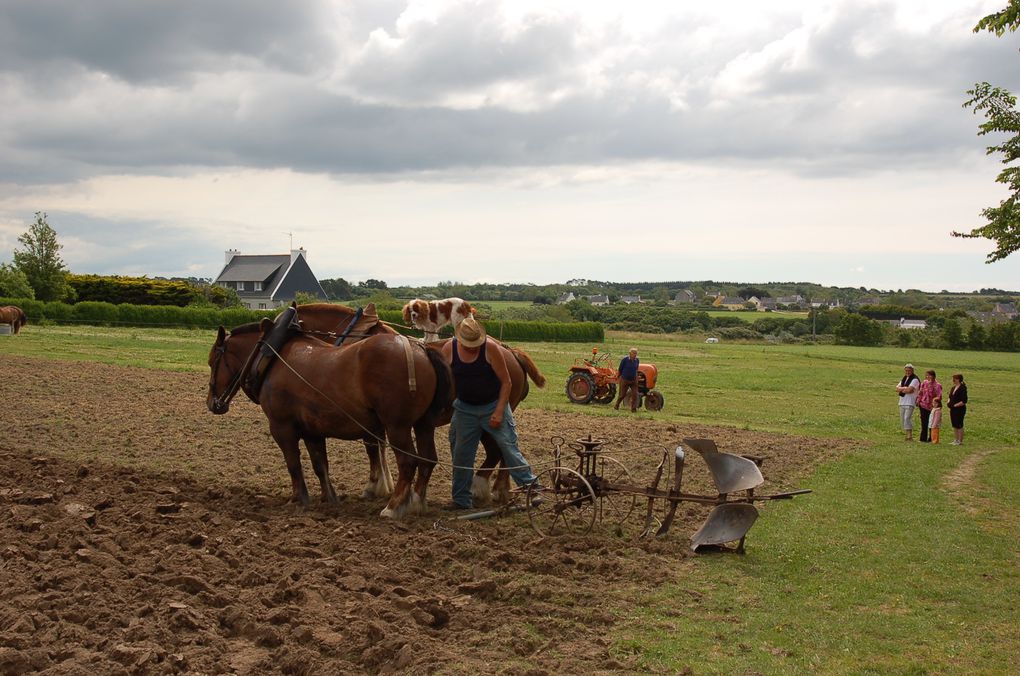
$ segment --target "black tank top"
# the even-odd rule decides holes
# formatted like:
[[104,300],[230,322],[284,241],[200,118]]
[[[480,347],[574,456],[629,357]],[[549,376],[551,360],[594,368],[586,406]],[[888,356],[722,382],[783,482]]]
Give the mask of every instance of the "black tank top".
[[487,341],[481,345],[477,358],[471,362],[464,362],[459,358],[457,340],[453,339],[453,352],[452,369],[455,385],[457,398],[465,403],[473,405],[487,404],[498,399],[501,386],[500,381],[486,358]]

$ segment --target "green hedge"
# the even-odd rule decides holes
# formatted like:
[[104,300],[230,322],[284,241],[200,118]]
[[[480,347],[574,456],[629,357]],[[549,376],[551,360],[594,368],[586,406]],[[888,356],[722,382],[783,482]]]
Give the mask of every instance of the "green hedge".
[[[46,321],[65,324],[92,324],[116,326],[208,328],[222,325],[229,328],[277,315],[280,310],[250,310],[243,308],[220,309],[155,305],[116,304],[88,301],[72,305],[56,302],[47,302],[25,299],[0,298],[0,305],[17,305],[24,310],[31,324]],[[595,322],[572,323],[506,322],[494,320],[483,322],[491,336],[507,341],[599,342],[604,340],[603,326]],[[419,330],[401,328],[404,319],[399,311],[380,311],[380,317],[408,335],[422,336]],[[451,335],[451,329],[447,326],[441,334]]]
[[26,314],[30,323],[49,322],[64,324],[85,324],[119,326],[202,328],[215,328],[220,325],[231,327],[277,315],[278,310],[261,310],[257,311],[240,308],[219,309],[200,307],[183,307],[168,305],[149,305],[117,304],[89,301],[77,303],[73,305],[57,302],[45,302],[27,299],[0,298],[0,305],[18,305]]
[[67,278],[69,285],[75,290],[79,301],[107,302],[116,304],[159,305],[185,306],[202,298],[202,294],[187,282],[176,280],[160,280],[141,277],[106,276],[69,274]]

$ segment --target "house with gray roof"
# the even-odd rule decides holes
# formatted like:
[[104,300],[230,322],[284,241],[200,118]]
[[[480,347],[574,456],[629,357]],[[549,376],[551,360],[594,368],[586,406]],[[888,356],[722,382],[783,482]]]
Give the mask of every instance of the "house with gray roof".
[[286,305],[293,301],[297,293],[306,293],[325,301],[327,296],[308,264],[305,250],[300,248],[287,254],[273,255],[242,255],[239,250],[232,249],[225,252],[225,266],[215,279],[214,284],[235,290],[245,306],[250,309],[272,309]]
[[993,307],[992,314],[1002,316],[1008,319],[1016,319],[1018,316],[1018,312],[1015,303],[1009,302],[1005,303],[995,303]]
[[695,292],[689,289],[681,289],[675,296],[673,300],[673,305],[684,304],[692,304],[696,302],[697,298]]

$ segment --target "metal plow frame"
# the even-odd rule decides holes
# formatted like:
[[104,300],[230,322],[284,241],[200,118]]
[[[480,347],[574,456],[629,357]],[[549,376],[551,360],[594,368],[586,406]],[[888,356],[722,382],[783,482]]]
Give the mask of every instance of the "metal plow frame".
[[[689,502],[714,506],[706,520],[691,538],[691,549],[696,552],[701,548],[713,547],[743,553],[746,535],[760,515],[753,502],[788,498],[812,492],[799,490],[774,495],[755,495],[754,490],[765,481],[760,469],[763,458],[721,453],[713,440],[687,438],[674,450],[672,466],[669,452],[665,449],[651,484],[642,486],[631,482],[630,474],[618,460],[602,453],[604,441],[589,436],[567,444],[562,437],[553,437],[554,465],[540,475],[539,489],[529,489],[527,499],[529,518],[536,531],[543,536],[553,536],[565,533],[584,534],[589,533],[596,521],[610,524],[622,533],[622,524],[635,510],[642,497],[647,500],[644,515],[644,526],[638,537],[663,537],[669,531],[680,503]],[[698,452],[704,460],[718,492],[715,496],[683,492],[681,487],[686,456],[684,445]],[[562,449],[565,444],[579,457],[576,469],[564,466]],[[662,506],[661,519],[656,516],[656,504]],[[723,546],[730,542],[738,542],[735,550]],[[659,488],[664,476],[670,487]]]

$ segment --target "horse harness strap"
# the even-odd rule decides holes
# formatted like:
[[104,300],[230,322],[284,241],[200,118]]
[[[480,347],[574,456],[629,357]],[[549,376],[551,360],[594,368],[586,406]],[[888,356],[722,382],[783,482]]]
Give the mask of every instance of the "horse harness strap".
[[274,325],[255,347],[246,366],[247,376],[244,381],[243,388],[248,396],[256,403],[260,403],[258,395],[270,367],[278,355],[279,351],[290,338],[295,331],[300,331],[300,326],[296,319],[297,309],[291,306],[279,315],[275,321]]
[[334,343],[334,346],[341,346],[352,330],[364,314],[364,309],[359,306],[346,328]]

